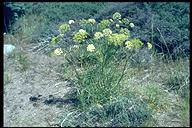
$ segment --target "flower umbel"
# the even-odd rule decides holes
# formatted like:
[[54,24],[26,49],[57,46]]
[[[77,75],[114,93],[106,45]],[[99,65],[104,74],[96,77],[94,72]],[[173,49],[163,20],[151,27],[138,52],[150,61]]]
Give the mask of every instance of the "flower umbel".
[[79,32],[84,33],[86,33],[86,30],[80,29]]
[[79,49],[80,46],[78,45],[74,45],[73,48],[78,49]]
[[111,23],[110,20],[102,20],[98,25],[101,30],[102,28],[102,30],[109,27]]
[[51,42],[53,45],[59,42],[60,41],[60,37],[59,36],[55,37],[55,35],[51,40]]
[[124,34],[120,34],[116,33],[115,34],[111,34],[107,39],[108,43],[111,44],[112,44],[116,46],[118,45],[122,45],[124,42],[124,41],[128,39],[128,36]]
[[84,41],[85,41],[86,37],[87,39],[88,34],[85,30],[81,29],[76,33],[75,34],[73,38],[74,41],[80,43]]
[[116,24],[116,27],[119,28],[121,26],[118,24]]
[[121,28],[120,31],[121,34],[124,34],[128,36],[129,38],[130,36],[130,31],[126,28]]
[[94,52],[95,50],[95,46],[93,44],[89,44],[87,47],[87,51]]
[[63,24],[59,27],[59,31],[62,35],[63,34],[69,30],[70,30],[70,28],[69,24],[63,23],[65,24]]
[[129,21],[130,23],[129,19],[125,18],[123,18],[122,21],[123,24],[128,25],[129,25]]
[[100,32],[96,32],[94,35],[94,39],[99,39],[103,37],[104,35]]
[[133,49],[138,49],[142,47],[143,46],[143,42],[140,41],[142,40],[137,39],[133,39],[131,40],[126,42],[125,45],[126,43],[126,48],[130,49],[135,48]]
[[131,49],[133,48],[133,46],[132,42],[128,41],[125,42],[126,48]]
[[88,22],[94,24],[96,23],[95,19],[88,19]]
[[54,50],[54,53],[59,56],[59,54],[60,56],[63,52],[61,48],[58,48]]
[[108,28],[107,28],[103,30],[103,34],[104,36],[108,36],[112,34],[112,31]]
[[152,48],[152,44],[148,42],[147,41],[147,45],[148,49],[151,49]]
[[117,12],[113,14],[113,19],[121,19],[121,14]]
[[135,25],[132,23],[129,24],[132,29]]
[[69,24],[75,23],[74,20],[69,20]]

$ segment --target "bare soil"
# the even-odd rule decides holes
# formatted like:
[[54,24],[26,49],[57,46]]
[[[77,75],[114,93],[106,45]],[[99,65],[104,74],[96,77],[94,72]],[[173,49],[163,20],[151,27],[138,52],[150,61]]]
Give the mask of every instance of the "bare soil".
[[[51,98],[62,99],[66,92],[71,88],[66,85],[70,84],[66,81],[62,80],[59,76],[60,74],[55,70],[58,65],[62,63],[62,59],[58,57],[51,57],[44,55],[34,54],[31,52],[29,52],[31,46],[22,48],[30,62],[29,67],[26,71],[20,71],[18,67],[18,63],[14,58],[8,57],[4,57],[4,73],[6,72],[9,76],[10,80],[8,84],[4,85],[4,126],[7,127],[36,127],[59,126],[61,119],[63,111],[69,107],[69,103],[59,102],[51,102]],[[18,47],[20,46],[15,46]]]

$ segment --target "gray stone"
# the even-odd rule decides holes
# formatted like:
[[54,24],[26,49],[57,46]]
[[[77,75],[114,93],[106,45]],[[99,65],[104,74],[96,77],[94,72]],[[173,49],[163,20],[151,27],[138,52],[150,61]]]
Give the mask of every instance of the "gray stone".
[[12,53],[15,48],[15,46],[11,44],[4,44],[4,55],[10,55]]

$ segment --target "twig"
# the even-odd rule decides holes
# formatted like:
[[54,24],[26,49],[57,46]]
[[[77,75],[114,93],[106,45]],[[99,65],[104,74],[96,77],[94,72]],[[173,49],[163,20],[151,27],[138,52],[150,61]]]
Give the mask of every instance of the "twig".
[[163,42],[165,45],[169,55],[171,55],[167,45],[165,40],[162,34],[159,29],[158,27],[157,29],[159,33],[160,33],[161,37],[163,40]]
[[73,112],[72,112],[67,115],[61,123],[61,127],[63,127],[63,124],[64,122],[68,117],[69,116],[74,113],[77,112],[77,111]]
[[152,38],[151,36],[152,40],[151,42],[152,42],[153,45],[153,31],[154,33],[153,28],[153,17],[154,17],[152,13],[151,27],[152,33]]
[[36,51],[37,53],[41,51],[47,47],[48,47],[48,44],[45,45],[37,50]]
[[49,124],[47,125],[52,126],[50,123],[49,119],[47,118],[44,120]]

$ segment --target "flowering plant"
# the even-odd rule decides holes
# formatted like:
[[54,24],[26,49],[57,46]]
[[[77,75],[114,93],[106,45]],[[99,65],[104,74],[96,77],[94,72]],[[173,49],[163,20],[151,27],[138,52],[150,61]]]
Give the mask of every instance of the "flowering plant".
[[110,20],[102,20],[98,25],[98,27],[102,30],[109,27],[111,23]]
[[73,40],[76,42],[80,43],[84,41],[85,41],[86,37],[87,39],[88,34],[85,30],[81,29],[76,33],[74,35]]
[[132,39],[132,40],[125,42],[127,48],[132,49],[138,49],[142,47],[143,46],[143,42],[140,41],[142,40],[136,39]]
[[[104,19],[97,23],[95,19],[83,19],[78,22],[77,20],[73,28],[74,21],[70,20],[69,24],[65,23],[60,26],[59,29],[60,34],[53,37],[51,42],[54,44],[64,42],[66,42],[65,38],[70,39],[66,41],[72,45],[69,51],[67,48],[58,48],[53,52],[57,55],[65,54],[66,59],[72,66],[76,76],[77,80],[78,96],[82,106],[90,106],[95,103],[103,105],[106,101],[110,100],[112,95],[118,95],[120,87],[120,82],[124,76],[124,72],[128,63],[128,58],[132,55],[132,51],[139,49],[143,47],[143,42],[139,39],[132,38],[130,32],[129,27],[134,28],[134,24],[130,22],[127,18],[122,18],[120,13],[117,12],[112,16],[113,20]],[[118,59],[117,55],[119,51],[123,51],[126,56],[124,59]],[[152,48],[152,44],[147,43],[148,50]],[[123,68],[119,68],[117,65],[122,62]],[[79,67],[82,71],[77,70]],[[69,33],[66,38],[67,31]],[[70,31],[74,29],[76,31]],[[88,89],[85,91],[83,90]]]
[[113,14],[113,19],[121,19],[121,14],[117,12]]
[[70,30],[70,25],[66,23],[62,24],[59,28],[59,32],[63,34],[67,31]]
[[89,44],[87,47],[87,51],[94,52],[95,50],[95,46],[93,44]]
[[94,35],[94,39],[99,39],[103,37],[104,35],[100,32],[96,32]]
[[112,33],[112,31],[108,28],[107,28],[102,31],[104,36],[106,36],[106,37],[111,35]]
[[57,55],[61,55],[63,52],[61,48],[58,48],[54,50],[54,53]]
[[109,44],[112,44],[116,46],[118,45],[122,45],[124,42],[125,41],[128,39],[128,36],[124,34],[120,34],[116,33],[111,35],[107,38]]
[[95,19],[88,19],[88,22],[94,24],[96,23]]

